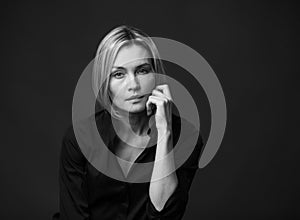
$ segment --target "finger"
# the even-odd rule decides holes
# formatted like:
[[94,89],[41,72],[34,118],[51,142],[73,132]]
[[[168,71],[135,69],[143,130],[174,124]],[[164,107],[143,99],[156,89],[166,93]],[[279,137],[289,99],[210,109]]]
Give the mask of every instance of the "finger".
[[168,102],[168,99],[165,97],[159,97],[151,95],[152,96],[149,96],[147,103],[149,102],[150,103],[154,104],[158,106],[162,106],[163,104]]
[[168,85],[166,84],[161,85],[156,86],[155,90],[156,89],[162,91],[162,93],[166,95],[169,99],[172,99],[171,93]]
[[160,91],[159,91],[156,89],[152,91],[153,96],[158,97],[164,98],[167,99],[170,104],[173,105],[173,100],[169,97]]
[[147,103],[146,101],[146,106],[147,114],[148,116],[152,114],[154,107],[155,109],[155,104],[151,98],[150,100],[151,94],[148,98]]
[[150,115],[155,107],[155,106],[157,107],[162,106],[165,102],[169,101],[165,98],[153,96],[149,96],[147,101],[146,103],[147,115]]
[[160,90],[155,89],[152,91],[152,95],[158,97],[165,98],[169,100],[171,99]]

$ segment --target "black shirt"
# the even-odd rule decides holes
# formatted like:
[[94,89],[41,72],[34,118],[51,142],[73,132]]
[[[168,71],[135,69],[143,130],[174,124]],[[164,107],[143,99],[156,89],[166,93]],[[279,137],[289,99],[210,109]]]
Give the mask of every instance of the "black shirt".
[[[192,149],[189,157],[176,171],[178,182],[177,188],[169,198],[161,211],[157,211],[151,201],[149,195],[149,188],[150,182],[139,183],[126,181],[132,177],[136,172],[138,168],[134,164],[131,168],[126,178],[124,175],[124,180],[118,180],[104,174],[94,167],[83,153],[83,149],[79,147],[74,131],[73,126],[70,126],[63,138],[60,159],[59,174],[60,196],[60,215],[59,219],[67,220],[112,220],[119,219],[134,220],[167,219],[178,220],[182,218],[188,201],[188,193],[193,179],[198,166],[199,159],[203,144],[199,131],[196,146],[183,146],[187,149]],[[111,120],[110,115],[106,110],[102,110],[94,116],[98,131],[110,151],[113,152],[114,146],[116,140],[120,141],[114,131]],[[189,124],[184,122],[177,116],[173,115],[172,121],[173,145],[177,143],[180,133],[184,129],[191,129],[186,133],[192,133],[192,128]],[[156,149],[156,146],[145,148],[134,163],[144,163],[154,161]],[[114,167],[118,172],[122,172],[119,164],[116,159],[109,158],[109,155],[102,155],[102,160],[108,160],[113,161]]]

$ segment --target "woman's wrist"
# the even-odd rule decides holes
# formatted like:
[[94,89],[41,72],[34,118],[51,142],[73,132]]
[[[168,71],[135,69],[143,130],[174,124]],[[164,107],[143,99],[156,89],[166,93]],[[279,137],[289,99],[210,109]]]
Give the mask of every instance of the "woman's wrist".
[[158,136],[162,137],[171,135],[172,133],[172,131],[171,126],[167,125],[163,125],[165,126],[160,126],[157,128]]
[[163,156],[169,153],[169,152],[172,148],[173,143],[172,142],[172,130],[170,129],[160,129],[162,130],[158,130],[157,139],[157,152],[156,150],[157,155]]

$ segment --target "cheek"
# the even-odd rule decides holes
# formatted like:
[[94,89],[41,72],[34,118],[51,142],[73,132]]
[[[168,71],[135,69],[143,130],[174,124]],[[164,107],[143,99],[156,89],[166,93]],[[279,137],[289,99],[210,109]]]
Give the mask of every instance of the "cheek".
[[143,87],[144,92],[151,92],[155,87],[155,78],[153,74],[149,75],[149,76],[147,75],[142,78],[144,79],[141,79],[142,89]]
[[118,97],[116,96],[118,91],[117,90],[117,86],[115,82],[110,81],[108,91],[109,89],[109,95],[112,102],[116,102],[116,99],[114,99]]
[[122,88],[122,83],[120,81],[114,80],[110,80],[109,87],[109,88],[111,99],[116,101],[121,98],[124,93],[122,90],[123,86]]
[[108,88],[112,97],[115,97],[113,96],[118,95],[120,87],[120,83],[119,81],[114,79],[110,79],[109,84],[109,88]]

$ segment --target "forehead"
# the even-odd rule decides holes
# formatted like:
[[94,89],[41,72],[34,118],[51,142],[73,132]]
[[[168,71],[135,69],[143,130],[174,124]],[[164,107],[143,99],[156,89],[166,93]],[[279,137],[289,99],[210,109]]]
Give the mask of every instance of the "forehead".
[[142,45],[132,44],[133,45],[128,45],[121,47],[121,48],[117,54],[113,66],[116,67],[128,67],[135,66],[146,62],[150,62],[147,60],[150,58],[150,54],[148,50],[143,46]]

